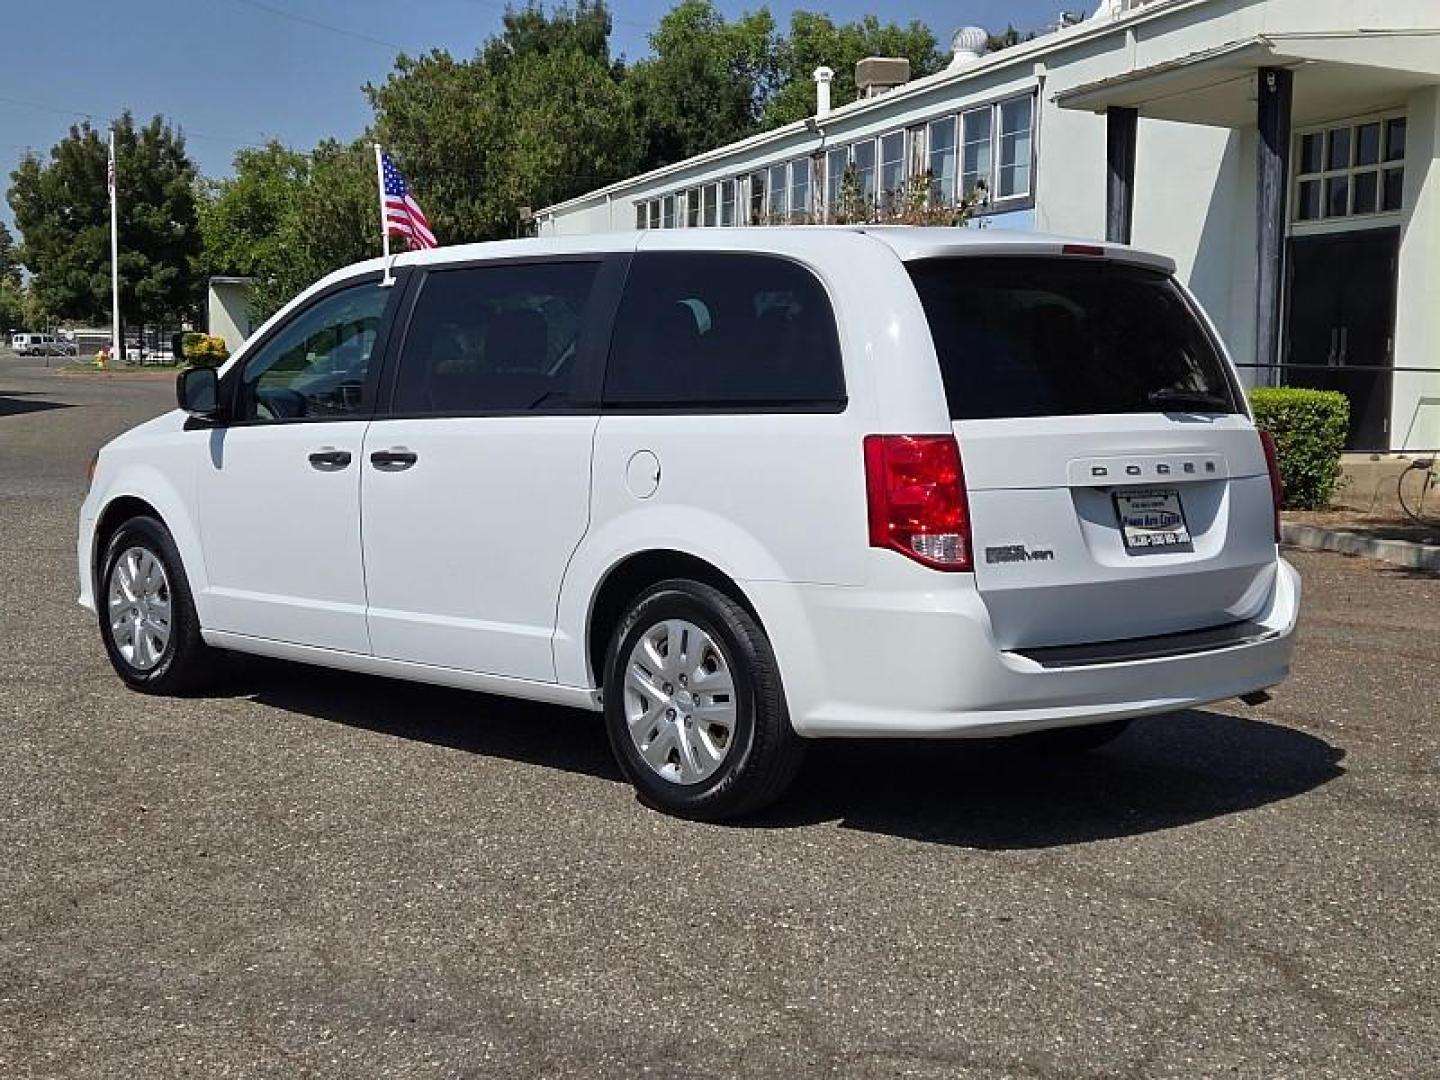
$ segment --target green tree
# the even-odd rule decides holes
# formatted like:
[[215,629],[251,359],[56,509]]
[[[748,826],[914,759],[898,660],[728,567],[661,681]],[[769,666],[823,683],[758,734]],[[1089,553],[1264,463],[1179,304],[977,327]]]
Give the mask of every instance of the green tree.
[[291,258],[280,261],[273,276],[257,281],[254,298],[258,314],[266,315],[320,278],[346,265],[379,256],[381,248],[376,170],[372,145],[363,137],[345,145],[333,139],[321,142],[312,153],[305,182],[298,187],[290,216],[281,231],[291,248]]
[[327,139],[307,155],[273,142],[263,148],[242,150],[234,158],[232,178],[201,184],[199,217],[203,246],[196,265],[203,275],[240,275],[256,279],[251,295],[252,315],[261,320],[316,280],[341,267],[380,254],[380,242],[375,164],[370,143],[363,139],[347,144]]
[[775,22],[766,8],[728,23],[709,0],[682,0],[662,18],[649,40],[654,55],[633,65],[626,80],[644,142],[644,167],[652,168],[688,157],[757,132],[766,104],[776,92],[780,77]]
[[[110,309],[109,207],[107,185],[107,148],[99,132],[86,123],[71,128],[69,134],[51,149],[48,161],[29,153],[12,173],[8,198],[23,239],[22,254],[36,299],[55,318],[104,321]],[[193,186],[196,171],[185,152],[184,139],[159,116],[139,127],[127,111],[115,124],[118,170],[121,313],[129,323],[174,322],[193,311],[199,297],[190,264],[200,251]]]
[[7,282],[17,287],[21,284],[21,265],[12,234],[4,222],[0,220],[0,282]]
[[376,117],[376,137],[395,157],[442,244],[514,236],[519,228],[518,207],[549,204],[630,175],[640,163],[634,120],[620,78],[623,69],[609,59],[610,16],[602,4],[584,2],[574,9],[560,7],[547,16],[537,5],[506,12],[501,34],[485,43],[471,60],[458,60],[441,49],[418,58],[402,55],[384,84],[365,86]]
[[309,176],[309,156],[272,141],[263,148],[239,150],[232,161],[233,176],[219,180],[202,179],[197,186],[197,209],[202,245],[197,265],[202,275],[275,276],[279,268],[293,260],[293,238],[288,235],[298,194]]
[[1023,34],[1010,24],[1002,34],[989,34],[985,47],[985,52],[994,52],[1009,48],[1021,43],[1032,40],[1036,37],[1035,31],[1027,32]]
[[833,69],[832,102],[836,107],[856,100],[855,64],[869,56],[904,57],[910,61],[912,79],[938,72],[946,62],[930,29],[916,20],[904,26],[881,22],[871,14],[856,22],[837,24],[824,14],[796,10],[791,17],[789,32],[778,43],[776,61],[780,75],[780,86],[764,107],[763,120],[766,127],[778,126],[811,116],[815,110],[814,70],[823,65]]
[[0,276],[0,333],[7,333],[25,328],[25,298],[21,284],[6,277]]

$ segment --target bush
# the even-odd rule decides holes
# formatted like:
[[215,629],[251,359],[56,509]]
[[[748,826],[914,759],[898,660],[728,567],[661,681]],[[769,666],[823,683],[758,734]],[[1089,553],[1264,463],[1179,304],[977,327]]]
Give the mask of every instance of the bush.
[[1257,425],[1274,436],[1286,492],[1285,507],[1293,509],[1324,509],[1329,503],[1340,480],[1340,460],[1348,430],[1350,405],[1347,398],[1340,392],[1290,388],[1255,388],[1249,394]]
[[196,366],[217,366],[223,363],[230,355],[223,339],[219,337],[194,332],[184,334],[182,338],[182,352],[188,362]]

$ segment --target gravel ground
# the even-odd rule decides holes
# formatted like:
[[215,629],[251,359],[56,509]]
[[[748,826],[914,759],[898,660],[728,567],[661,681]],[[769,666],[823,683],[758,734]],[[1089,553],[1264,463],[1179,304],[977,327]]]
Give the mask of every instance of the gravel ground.
[[1079,760],[1048,763],[985,744],[819,744],[794,795],[771,816],[739,828],[685,824],[642,809],[618,777],[597,720],[587,714],[261,661],[236,661],[221,694],[200,700],[152,700],[126,692],[108,669],[91,618],[74,605],[73,531],[87,457],[106,437],[169,405],[170,381],[57,375],[0,353],[0,656],[0,1011],[0,1077],[721,1076],[1440,1076],[1440,785],[1437,781],[1440,580],[1339,556],[1295,554],[1308,588],[1296,674],[1271,704],[1251,711],[1235,703],[1141,722],[1112,747]]

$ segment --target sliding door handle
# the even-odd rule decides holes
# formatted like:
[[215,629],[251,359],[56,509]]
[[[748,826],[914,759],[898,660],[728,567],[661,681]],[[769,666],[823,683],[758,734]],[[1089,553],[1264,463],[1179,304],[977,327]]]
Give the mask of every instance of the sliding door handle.
[[338,450],[332,447],[322,447],[320,450],[310,453],[308,459],[313,468],[323,471],[337,471],[348,467],[352,459],[350,451]]
[[396,447],[391,449],[372,452],[370,459],[372,464],[377,470],[392,472],[404,471],[415,465],[418,460],[418,455],[404,447]]

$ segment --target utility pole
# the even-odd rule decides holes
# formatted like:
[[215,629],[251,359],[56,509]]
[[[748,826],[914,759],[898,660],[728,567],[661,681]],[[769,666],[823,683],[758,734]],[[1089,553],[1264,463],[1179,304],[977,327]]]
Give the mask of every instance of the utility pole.
[[110,235],[112,278],[112,349],[111,360],[112,364],[118,359],[123,359],[123,344],[121,340],[120,317],[118,255],[117,172],[115,137],[113,126],[110,132],[108,172],[108,183],[110,203]]

